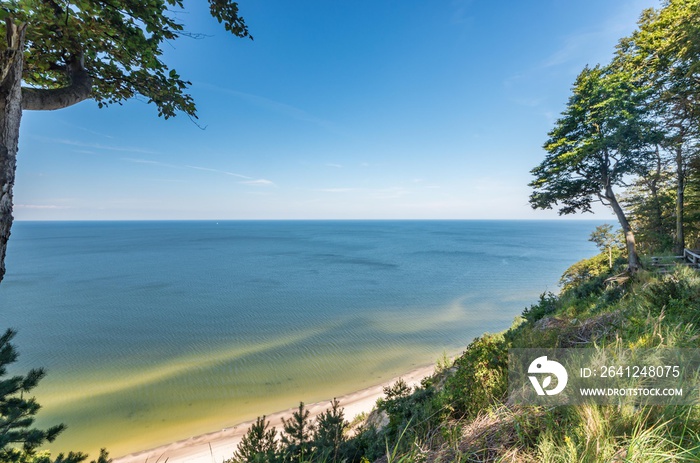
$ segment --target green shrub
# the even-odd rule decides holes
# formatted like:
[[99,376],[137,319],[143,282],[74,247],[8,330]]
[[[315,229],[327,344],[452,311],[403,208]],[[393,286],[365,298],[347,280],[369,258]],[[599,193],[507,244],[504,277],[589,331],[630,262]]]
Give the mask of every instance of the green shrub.
[[267,421],[265,416],[257,418],[256,422],[252,424],[238,445],[237,449],[231,459],[225,461],[224,463],[266,463],[275,461],[277,456],[278,448],[276,440],[276,431],[275,427],[269,428],[270,423]]
[[298,462],[303,460],[311,455],[312,447],[311,437],[315,429],[309,418],[310,412],[305,406],[302,401],[297,409],[289,419],[282,417],[283,431],[280,437],[280,451],[282,455],[282,461],[287,462]]
[[555,312],[558,306],[558,297],[551,292],[541,293],[539,302],[530,306],[523,311],[522,316],[529,322],[533,323]]
[[[45,371],[41,369],[32,369],[25,375],[8,376],[8,368],[12,363],[16,362],[19,355],[12,341],[16,334],[15,330],[7,329],[4,334],[0,334],[0,463],[81,463],[87,459],[87,455],[81,452],[60,453],[56,457],[52,457],[49,451],[40,451],[41,446],[53,442],[56,438],[65,428],[64,424],[57,425],[44,430],[33,427],[35,422],[35,416],[41,407],[31,395],[34,389],[45,375]],[[108,453],[103,448],[98,458],[91,463],[108,463],[109,459]]]
[[423,387],[417,387],[413,390],[401,379],[391,386],[384,388],[385,397],[377,402],[377,408],[387,413],[389,420],[388,424],[382,431],[382,435],[387,445],[393,449],[404,452],[416,441],[426,441],[432,439],[432,431],[437,428],[443,418],[442,405],[436,395],[436,391],[433,386]]
[[689,323],[697,323],[699,318],[698,309],[700,302],[700,274],[696,271],[686,267],[677,267],[673,272],[656,279],[647,284],[642,293],[646,308],[653,315],[658,315],[663,311],[675,321]]
[[492,335],[486,334],[474,340],[467,348],[463,355],[456,359],[455,364],[458,370],[445,382],[444,400],[451,405],[453,416],[460,418],[473,418],[481,411],[504,399],[507,392],[507,377],[508,347],[503,335]]
[[345,432],[350,424],[344,419],[344,412],[335,398],[331,403],[331,407],[317,417],[313,433],[313,445],[315,449],[315,456],[317,461],[321,461],[329,463],[342,461],[343,453],[346,440]]
[[364,426],[359,430],[355,436],[346,443],[344,454],[348,462],[355,463],[363,463],[369,461],[374,461],[380,458],[385,453],[385,444],[383,436],[374,426]]
[[591,258],[582,260],[575,263],[565,271],[560,279],[560,283],[563,292],[567,292],[575,290],[580,294],[577,295],[585,297],[584,293],[590,293],[602,288],[602,284],[605,278],[610,275],[611,269],[608,263],[608,255],[601,253]]

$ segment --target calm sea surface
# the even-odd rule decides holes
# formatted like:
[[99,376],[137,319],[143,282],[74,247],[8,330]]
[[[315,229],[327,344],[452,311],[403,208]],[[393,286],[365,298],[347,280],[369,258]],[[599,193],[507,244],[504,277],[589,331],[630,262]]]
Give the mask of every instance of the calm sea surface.
[[48,375],[37,390],[41,427],[63,422],[70,428],[50,447],[55,451],[82,450],[92,454],[105,445],[114,456],[222,428],[296,405],[330,399],[383,381],[434,361],[444,352],[457,355],[476,335],[504,330],[521,311],[547,290],[556,292],[559,275],[573,262],[597,253],[588,236],[598,221],[238,221],[230,222],[16,222],[7,259],[8,274],[0,286],[0,329],[16,328],[20,360],[13,372],[25,372],[28,367],[46,366]]

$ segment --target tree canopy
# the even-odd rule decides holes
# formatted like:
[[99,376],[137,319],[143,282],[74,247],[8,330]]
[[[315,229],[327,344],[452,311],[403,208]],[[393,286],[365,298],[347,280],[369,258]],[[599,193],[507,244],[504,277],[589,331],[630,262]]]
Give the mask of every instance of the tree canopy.
[[530,198],[531,205],[535,208],[549,209],[558,205],[560,214],[570,214],[578,212],[591,212],[593,203],[599,201],[613,209],[626,236],[630,269],[635,270],[638,265],[633,233],[614,191],[614,187],[622,185],[627,176],[640,173],[647,164],[649,153],[647,145],[655,136],[643,117],[642,106],[645,96],[644,90],[636,87],[628,74],[616,68],[597,66],[593,68],[586,67],[577,78],[565,111],[555,124],[544,147],[547,152],[544,162],[531,171],[536,179],[529,184],[534,190]]
[[600,251],[608,255],[608,264],[609,268],[613,268],[613,250],[620,248],[619,243],[620,243],[619,234],[615,232],[612,225],[608,224],[602,224],[604,225],[597,226],[591,234],[590,233],[589,241],[594,242]]
[[[614,60],[606,66],[586,67],[577,78],[565,111],[555,124],[544,147],[547,152],[545,160],[532,171],[535,177],[530,203],[535,208],[559,208],[560,214],[592,211],[592,205],[597,199],[613,208],[625,235],[631,267],[635,258],[635,232],[642,238],[644,250],[681,252],[688,242],[692,247],[700,245],[697,218],[700,214],[700,182],[700,69],[700,0],[666,0],[661,9],[648,9],[642,13],[637,28],[631,35],[620,40]],[[620,202],[613,187],[624,190]]]
[[592,204],[597,201],[608,202],[607,189],[621,182],[626,175],[640,172],[646,157],[644,146],[646,134],[644,125],[640,118],[639,95],[625,76],[610,69],[598,66],[584,69],[577,78],[565,111],[555,124],[544,147],[548,154],[543,162],[531,172],[537,177],[529,184],[535,189],[529,200],[534,207],[548,209],[558,204],[560,214],[570,214],[578,212],[591,212]]
[[[162,45],[188,33],[176,15],[177,11],[184,8],[183,0],[7,0],[0,3],[0,34],[5,40],[0,39],[0,282],[5,274],[5,256],[13,220],[13,192],[22,110],[54,110],[64,108],[88,99],[94,99],[100,107],[122,102],[130,98],[140,96],[156,106],[159,115],[168,118],[180,112],[196,118],[196,108],[193,98],[187,92],[188,82],[162,60]],[[229,0],[208,0],[210,14],[235,36],[252,38],[244,21],[239,15],[237,2]]]
[[[664,161],[673,166],[675,187],[675,227],[673,239],[676,252],[681,253],[686,241],[685,204],[686,182],[690,174],[689,170],[692,159],[700,153],[700,78],[700,2],[696,0],[674,0],[666,2],[664,8],[658,10],[650,9],[643,11],[638,28],[631,36],[621,39],[615,61],[631,73],[634,79],[651,90],[646,109],[651,116],[659,132],[663,135],[659,140],[660,154]],[[657,229],[659,221],[657,212]]]
[[[86,98],[95,99],[100,107],[119,102],[139,95],[156,105],[160,116],[170,117],[181,111],[191,116],[196,116],[195,103],[185,89],[190,83],[182,79],[176,70],[169,68],[162,60],[162,45],[183,35],[189,35],[175,13],[184,7],[182,0],[92,0],[72,1],[50,0],[6,0],[0,9],[0,31],[4,36],[13,25],[22,28],[25,34],[24,60],[22,78],[26,85],[22,93],[22,105],[24,109],[59,109]],[[208,0],[210,12],[227,30],[239,37],[251,37],[244,21],[239,15],[237,2],[226,0]],[[0,51],[7,51],[9,44],[1,43]]]

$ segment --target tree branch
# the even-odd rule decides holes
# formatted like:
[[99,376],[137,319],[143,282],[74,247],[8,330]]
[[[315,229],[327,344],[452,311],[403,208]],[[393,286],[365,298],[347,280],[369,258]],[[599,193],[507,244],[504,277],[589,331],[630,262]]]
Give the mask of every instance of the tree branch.
[[69,86],[55,89],[22,88],[22,110],[51,110],[62,109],[78,103],[91,97],[92,80],[84,66],[82,57],[73,59],[67,66],[69,77],[71,82]]
[[43,3],[49,6],[53,11],[57,19],[61,19],[63,17],[65,13],[64,11],[55,1],[51,0],[43,0]]

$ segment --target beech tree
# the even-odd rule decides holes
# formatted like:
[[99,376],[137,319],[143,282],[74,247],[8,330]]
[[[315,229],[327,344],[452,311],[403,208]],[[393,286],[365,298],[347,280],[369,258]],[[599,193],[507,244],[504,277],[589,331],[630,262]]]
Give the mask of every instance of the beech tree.
[[[161,60],[163,43],[187,34],[172,10],[183,9],[183,0],[3,0],[0,7],[0,280],[4,277],[6,248],[12,225],[13,190],[22,110],[55,110],[67,107],[88,99],[94,99],[101,108],[139,95],[155,105],[159,116],[168,118],[180,112],[196,118],[196,109],[193,99],[186,91],[190,82],[183,80],[175,69],[171,69]],[[252,38],[244,21],[238,14],[238,3],[230,0],[207,0],[211,15],[235,36]]]
[[637,254],[634,233],[614,191],[615,187],[623,185],[626,177],[640,172],[648,164],[649,150],[647,146],[653,135],[643,118],[645,93],[634,85],[628,75],[617,69],[596,67],[586,68],[577,77],[565,111],[555,124],[544,147],[547,153],[544,161],[532,171],[536,179],[529,184],[534,190],[530,197],[532,208],[551,209],[554,205],[559,206],[559,215],[580,212],[592,212],[592,203],[599,201],[613,209],[624,234],[628,256],[628,270],[634,273],[641,265]]
[[681,254],[685,245],[685,195],[690,163],[700,155],[700,74],[700,0],[668,0],[660,10],[651,9],[645,10],[640,19],[638,29],[629,37],[622,39],[619,44],[617,61],[632,73],[634,77],[653,91],[649,103],[649,109],[653,112],[657,126],[664,135],[662,144],[664,157],[673,165],[675,178],[675,230],[674,245],[676,253]]
[[691,161],[689,168],[689,172],[687,184],[686,204],[687,212],[686,214],[688,237],[689,246],[695,249],[700,249],[700,157],[697,157]]
[[[669,252],[675,248],[676,225],[675,214],[676,192],[674,174],[671,170],[663,168],[659,162],[656,167],[651,169],[647,174],[637,177],[621,198],[621,203],[628,215],[641,251],[647,253]],[[684,214],[687,223],[688,217],[687,213]]]

